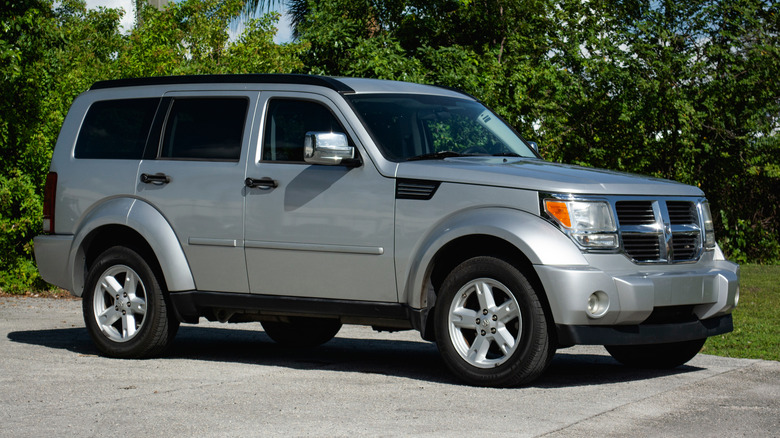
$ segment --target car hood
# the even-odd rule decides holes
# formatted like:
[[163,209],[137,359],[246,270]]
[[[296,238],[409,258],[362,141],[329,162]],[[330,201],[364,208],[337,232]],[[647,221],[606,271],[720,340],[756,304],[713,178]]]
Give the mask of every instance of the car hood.
[[669,180],[600,169],[549,162],[538,159],[507,157],[457,157],[440,160],[419,161],[399,163],[396,172],[398,178],[433,180],[447,182],[506,187],[556,193],[627,195],[686,196],[704,196],[699,188]]

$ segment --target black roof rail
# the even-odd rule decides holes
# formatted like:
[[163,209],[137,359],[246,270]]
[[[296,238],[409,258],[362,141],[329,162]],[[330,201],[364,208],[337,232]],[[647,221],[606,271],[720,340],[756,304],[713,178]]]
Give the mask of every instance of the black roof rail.
[[122,87],[180,84],[242,83],[269,83],[292,84],[322,86],[341,93],[353,93],[354,90],[335,78],[323,76],[296,74],[219,74],[217,75],[195,75],[163,76],[97,81],[91,86],[90,90],[104,89]]

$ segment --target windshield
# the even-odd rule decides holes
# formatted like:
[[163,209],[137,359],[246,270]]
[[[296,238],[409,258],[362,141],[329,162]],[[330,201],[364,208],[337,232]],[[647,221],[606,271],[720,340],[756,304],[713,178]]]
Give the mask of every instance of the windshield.
[[537,157],[529,146],[509,127],[498,117],[480,103],[470,100],[439,96],[402,94],[347,95],[384,155],[394,161],[474,155],[488,155],[530,157]]

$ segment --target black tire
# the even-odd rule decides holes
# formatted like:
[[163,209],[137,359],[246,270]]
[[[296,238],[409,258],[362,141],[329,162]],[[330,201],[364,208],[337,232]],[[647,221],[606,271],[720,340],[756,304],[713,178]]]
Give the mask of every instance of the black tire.
[[[494,257],[482,256],[467,260],[455,268],[445,279],[440,289],[435,306],[435,322],[437,346],[446,365],[456,376],[471,385],[496,387],[512,387],[528,383],[539,377],[546,368],[554,353],[554,347],[548,328],[548,322],[543,305],[533,287],[523,273],[510,263]],[[486,300],[479,299],[489,294],[491,298]]]
[[99,350],[106,356],[121,358],[144,358],[159,355],[169,346],[179,327],[179,321],[169,312],[161,282],[155,273],[142,257],[132,249],[116,246],[108,249],[98,256],[95,262],[89,269],[82,301],[85,324],[91,337]]
[[334,319],[298,317],[289,317],[287,321],[263,321],[262,325],[267,335],[272,338],[275,342],[285,346],[307,348],[315,347],[330,341],[338,333],[342,326],[341,321]]
[[683,365],[696,356],[703,346],[707,338],[687,341],[659,344],[635,345],[604,346],[613,358],[625,365],[638,368],[659,369],[670,369]]

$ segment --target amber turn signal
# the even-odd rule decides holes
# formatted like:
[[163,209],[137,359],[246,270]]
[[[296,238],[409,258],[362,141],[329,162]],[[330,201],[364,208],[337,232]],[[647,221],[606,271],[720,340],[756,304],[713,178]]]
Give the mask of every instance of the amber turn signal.
[[568,228],[571,228],[571,221],[566,203],[561,201],[549,199],[544,200],[547,212],[560,222],[560,223]]

